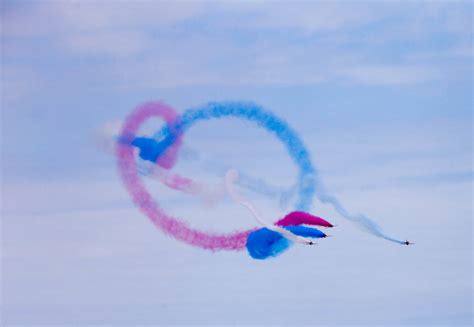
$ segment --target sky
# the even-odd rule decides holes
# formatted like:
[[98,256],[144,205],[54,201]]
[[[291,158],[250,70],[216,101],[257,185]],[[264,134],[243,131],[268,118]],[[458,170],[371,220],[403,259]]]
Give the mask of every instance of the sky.
[[[5,1],[1,2],[1,317],[2,326],[180,325],[329,326],[377,325],[404,326],[469,326],[473,323],[472,238],[472,107],[473,72],[472,59],[473,3],[466,1],[292,1],[226,1]],[[287,121],[301,136],[326,186],[350,211],[371,216],[388,234],[417,243],[407,248],[376,238],[339,216],[331,207],[315,200],[310,210],[338,225],[317,247],[295,246],[278,258],[261,262],[251,259],[244,251],[215,253],[191,247],[163,234],[134,206],[118,175],[116,159],[103,144],[107,127],[119,124],[138,104],[161,99],[179,112],[213,101],[253,101]],[[297,171],[281,144],[265,131],[233,118],[198,124],[184,136],[185,145],[206,159],[239,169],[279,187],[292,187]],[[166,210],[202,230],[226,232],[256,225],[250,214],[228,199],[212,204],[172,191],[147,179],[147,185]],[[181,159],[175,169],[183,174],[218,184],[223,177],[204,164]],[[275,200],[249,194],[257,206],[273,221],[293,208],[282,208]],[[163,123],[154,120],[148,128],[157,130]]]

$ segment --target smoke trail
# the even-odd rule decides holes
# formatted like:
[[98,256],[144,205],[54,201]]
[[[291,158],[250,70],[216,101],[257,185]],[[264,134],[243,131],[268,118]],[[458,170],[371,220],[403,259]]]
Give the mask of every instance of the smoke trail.
[[[234,117],[250,121],[265,129],[278,138],[286,148],[291,158],[298,168],[298,176],[296,190],[296,206],[298,210],[309,211],[316,188],[322,186],[316,170],[312,164],[307,150],[295,131],[282,120],[253,103],[227,102],[221,103],[210,103],[202,107],[187,110],[178,118],[173,109],[161,103],[148,103],[139,107],[128,117],[123,126],[117,147],[117,154],[119,170],[123,181],[133,200],[143,213],[148,216],[153,223],[168,234],[189,244],[211,250],[239,250],[245,247],[245,243],[248,236],[254,230],[250,230],[224,235],[212,234],[192,229],[183,222],[166,214],[148,192],[138,176],[135,162],[133,149],[130,145],[133,141],[139,128],[148,118],[156,116],[163,118],[167,124],[154,136],[161,139],[159,151],[152,156],[161,167],[168,169],[174,165],[181,143],[182,135],[197,122],[217,118]],[[337,198],[326,192],[321,188],[316,195],[323,202],[332,204],[335,210],[347,219],[357,223],[368,232],[376,236],[398,243],[404,243],[384,234],[378,225],[368,218],[361,215],[352,215],[342,206]],[[177,180],[177,184],[186,182]]]
[[[240,250],[244,248],[249,234],[255,229],[221,235],[204,232],[193,229],[179,219],[168,215],[164,212],[156,201],[146,189],[137,172],[133,149],[130,145],[141,125],[148,119],[152,117],[158,117],[164,119],[167,125],[163,130],[165,135],[160,152],[157,156],[157,162],[162,162],[161,155],[168,160],[165,165],[172,167],[176,158],[176,150],[169,152],[173,147],[177,149],[176,143],[187,129],[200,120],[233,116],[251,121],[273,134],[284,144],[293,160],[299,169],[299,181],[304,181],[306,175],[314,172],[313,168],[303,144],[296,133],[282,120],[254,105],[237,103],[229,104],[212,104],[202,110],[189,110],[178,119],[173,120],[173,109],[162,103],[147,103],[140,106],[128,116],[123,125],[116,150],[119,172],[123,182],[134,202],[147,217],[159,228],[168,234],[191,245],[210,250]],[[300,183],[298,187],[298,204],[300,208],[309,208],[315,190]]]
[[179,121],[170,128],[163,128],[154,135],[155,138],[164,138],[166,144],[173,144],[173,141],[168,139],[174,137],[170,130],[172,129],[181,135],[197,122],[214,118],[234,117],[243,119],[254,122],[259,126],[267,130],[278,138],[285,146],[290,156],[299,169],[297,193],[299,196],[296,206],[299,210],[306,211],[310,208],[313,196],[315,191],[314,184],[306,183],[308,176],[317,174],[312,164],[307,150],[295,131],[284,121],[263,109],[259,106],[252,103],[234,102],[222,102],[220,103],[210,103],[199,108],[186,110],[181,116]]
[[[124,123],[121,132],[120,137],[123,142],[118,142],[116,150],[119,172],[123,182],[134,202],[145,215],[159,228],[168,234],[191,245],[210,250],[241,250],[245,248],[245,244],[248,234],[254,230],[235,232],[231,234],[223,235],[202,232],[191,228],[182,221],[165,213],[147,190],[138,175],[136,167],[133,148],[128,145],[134,138],[140,126],[148,119],[152,117],[157,117],[162,118],[169,124],[173,122],[169,119],[173,114],[173,109],[162,103],[146,103],[131,113]],[[162,152],[166,155],[166,149]],[[168,146],[172,145],[171,141]]]
[[315,216],[305,212],[297,211],[293,211],[288,214],[284,217],[275,223],[275,225],[282,226],[310,225],[314,225],[319,226],[331,228],[334,227],[331,223],[324,219],[320,217]]
[[[223,183],[212,185],[207,184],[203,182],[195,182],[163,168],[161,164],[155,162],[165,148],[161,142],[165,136],[161,134],[160,139],[155,139],[142,135],[135,137],[130,144],[139,149],[138,155],[141,159],[137,164],[137,169],[141,175],[154,179],[170,187],[186,193],[196,195],[202,198],[208,205],[212,205],[224,197],[226,193]],[[296,185],[289,188],[278,187],[267,183],[262,179],[256,178],[244,172],[239,171],[240,177],[236,184],[246,189],[269,198],[276,199],[279,203],[281,209],[286,209],[294,196],[296,191]],[[179,150],[179,159],[199,163],[204,169],[220,176],[224,175],[230,166],[218,163],[219,159],[214,159],[207,158],[182,142]],[[117,142],[125,142],[118,136],[122,121],[115,121],[106,123],[95,131],[94,137],[97,144],[100,148],[106,152],[114,154]],[[179,180],[186,181],[181,183]]]
[[234,184],[238,179],[238,172],[234,170],[229,170],[225,175],[225,185],[228,193],[235,202],[247,208],[251,213],[259,224],[265,227],[250,233],[247,239],[246,245],[249,255],[254,258],[262,260],[271,257],[275,257],[286,251],[293,243],[298,243],[306,245],[314,245],[313,241],[308,238],[324,238],[328,236],[318,229],[311,227],[301,226],[301,223],[317,224],[322,226],[333,227],[330,223],[321,218],[317,217],[301,212],[293,212],[287,215],[275,224],[270,224],[263,220],[259,213],[252,203],[236,192],[234,188]]
[[323,203],[329,204],[343,217],[355,223],[363,230],[375,236],[400,244],[405,244],[405,242],[396,239],[386,235],[378,224],[366,216],[361,214],[353,214],[349,213],[335,196],[325,193],[324,188],[321,184],[321,186],[316,193],[317,198]]
[[258,223],[262,225],[268,229],[281,234],[286,238],[294,242],[308,245],[309,244],[313,244],[311,240],[300,237],[283,228],[276,225],[271,224],[262,219],[260,215],[254,206],[251,202],[243,198],[238,194],[236,192],[233,187],[234,182],[238,179],[238,175],[237,171],[233,170],[229,170],[225,176],[225,183],[226,189],[229,194],[234,201],[239,204],[247,208],[251,213],[254,217]]
[[[138,167],[139,171],[145,176],[155,179],[168,186],[184,192],[196,195],[201,195],[205,201],[211,204],[214,203],[225,195],[224,184],[210,185],[203,182],[196,182],[174,173],[168,169],[164,169],[155,163],[158,154],[162,152],[164,148],[161,143],[152,138],[146,137],[137,137],[130,143],[139,149],[139,156],[142,160],[143,164]],[[239,178],[236,184],[253,192],[264,196],[278,200],[282,209],[286,207],[291,199],[295,194],[295,187],[286,189],[268,184],[262,179],[258,179],[239,171]],[[228,168],[222,164],[217,164],[216,160],[210,160],[203,163],[206,167],[214,173],[220,175],[224,175]],[[191,161],[195,161],[199,160],[201,156],[197,152],[187,147],[179,149],[180,158],[185,154],[191,153]],[[186,183],[187,187],[180,187]]]
[[258,179],[244,173],[239,173],[240,177],[236,184],[249,190],[261,195],[278,200],[281,209],[285,209],[288,205],[291,200],[295,195],[297,186],[293,186],[288,189],[273,186],[267,183],[262,179]]
[[[256,178],[245,172],[239,170],[239,178],[236,182],[237,185],[253,192],[257,194],[262,195],[268,198],[276,199],[279,203],[281,209],[286,209],[296,192],[296,185],[286,188],[271,185],[261,178]],[[231,168],[229,165],[219,163],[219,159],[213,158],[207,158],[193,149],[184,144],[180,152],[180,159],[182,158],[189,161],[200,162],[201,166],[215,174],[222,175]]]
[[225,187],[223,182],[212,184],[202,182],[198,182],[182,176],[148,161],[141,161],[137,166],[138,170],[142,175],[155,180],[173,189],[192,195],[196,196],[202,200],[207,206],[211,206],[226,196]]
[[[298,201],[296,205],[297,209],[303,211],[309,211],[311,204],[311,200],[316,191],[316,185],[320,188],[316,195],[321,202],[331,204],[336,211],[343,217],[357,224],[364,230],[373,235],[402,245],[404,242],[389,236],[382,232],[381,228],[372,220],[364,215],[356,215],[349,213],[335,196],[326,192],[320,179],[317,171],[312,164],[308,152],[294,130],[292,129],[282,120],[265,111],[257,105],[251,103],[233,102],[222,102],[220,103],[210,103],[201,107],[186,110],[182,115],[181,120],[171,128],[177,131],[180,135],[198,121],[212,119],[210,118],[235,117],[242,118],[256,122],[259,126],[263,127],[271,132],[284,143],[291,157],[299,168],[298,182],[297,187]],[[170,137],[170,128],[163,129],[156,133],[155,137],[164,138],[166,139]]]

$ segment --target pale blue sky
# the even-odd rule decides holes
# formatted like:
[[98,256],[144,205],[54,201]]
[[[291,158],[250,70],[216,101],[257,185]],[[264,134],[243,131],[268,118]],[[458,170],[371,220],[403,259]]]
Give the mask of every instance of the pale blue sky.
[[[444,1],[237,2],[181,1],[174,2],[88,1],[3,1],[1,5],[2,223],[2,317],[4,324],[88,325],[95,324],[221,324],[287,325],[322,324],[469,325],[472,321],[472,2]],[[162,99],[180,111],[214,100],[251,100],[283,117],[301,134],[328,188],[351,210],[372,216],[390,234],[418,242],[412,248],[401,248],[367,235],[317,201],[312,209],[340,225],[317,249],[294,248],[276,260],[256,263],[244,253],[211,254],[163,236],[133,205],[121,185],[113,157],[98,146],[95,134],[104,124],[122,119],[140,102]],[[184,142],[202,153],[253,170],[252,174],[283,186],[291,185],[294,167],[274,139],[240,122],[211,122],[190,132]],[[155,190],[164,207],[202,229],[226,231],[255,224],[247,213],[228,201],[211,208],[164,189]],[[256,203],[273,215],[283,214],[276,203],[258,198]],[[195,172],[189,166],[181,165],[183,173]]]

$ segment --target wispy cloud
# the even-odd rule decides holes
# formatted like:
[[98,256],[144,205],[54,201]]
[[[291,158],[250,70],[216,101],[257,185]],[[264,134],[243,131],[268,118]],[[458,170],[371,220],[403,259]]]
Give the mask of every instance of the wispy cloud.
[[436,68],[430,67],[425,67],[422,65],[404,65],[361,65],[354,67],[347,67],[338,71],[341,77],[357,83],[377,85],[401,85],[414,84],[428,81],[442,77],[440,73]]
[[[15,51],[10,44],[33,37],[52,46],[52,55],[68,55],[70,59],[101,60],[100,71],[104,72],[103,78],[113,78],[117,87],[123,88],[125,83],[136,89],[159,86],[174,87],[186,85],[284,85],[342,81],[357,84],[386,85],[412,85],[445,78],[447,68],[457,64],[448,62],[442,70],[433,60],[443,60],[443,52],[472,57],[468,43],[471,18],[464,9],[470,6],[462,3],[420,3],[416,4],[359,2],[301,2],[291,6],[278,2],[219,3],[213,2],[78,2],[48,2],[21,6],[17,9],[6,10],[2,15],[2,32],[7,58],[26,55],[24,51]],[[449,34],[452,42],[435,45],[424,40]]]
[[17,64],[11,65],[2,65],[2,69],[0,71],[1,95],[2,99],[2,105],[7,105],[19,99],[29,96],[38,85],[40,85],[43,80],[33,69]]
[[56,2],[30,3],[12,7],[8,10],[2,11],[3,27],[2,35],[13,37],[35,37],[53,35],[60,36],[71,33],[94,32],[100,32],[114,30],[128,30],[132,29],[143,30],[171,26],[203,13],[206,6],[203,2],[190,2],[183,4],[172,2],[131,2],[125,1],[110,3],[99,1],[60,1]]

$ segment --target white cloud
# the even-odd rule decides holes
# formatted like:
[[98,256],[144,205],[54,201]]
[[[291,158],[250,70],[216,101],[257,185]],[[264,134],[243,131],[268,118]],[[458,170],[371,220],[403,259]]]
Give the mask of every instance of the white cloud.
[[206,3],[196,2],[179,3],[167,2],[115,2],[111,3],[100,1],[83,2],[79,1],[60,1],[35,4],[27,8],[10,11],[2,15],[2,37],[7,38],[51,38],[59,47],[70,51],[74,54],[87,55],[103,55],[115,57],[133,56],[144,52],[153,42],[152,35],[153,31],[173,26],[202,13]]
[[2,34],[6,36],[17,37],[57,35],[72,33],[106,31],[121,29],[125,30],[155,27],[172,26],[202,13],[205,7],[205,3],[197,2],[188,2],[184,3],[174,2],[129,2],[125,1],[119,2],[89,1],[59,1],[53,2],[32,3],[17,10],[11,10],[2,14]]
[[283,2],[269,3],[269,5],[258,13],[258,18],[252,23],[257,27],[280,28],[292,28],[299,29],[305,32],[310,33],[338,30],[352,26],[357,26],[366,25],[376,20],[383,18],[384,14],[378,13],[373,8],[360,4],[329,2],[302,2],[297,6],[291,6]]
[[63,44],[65,48],[77,53],[87,55],[104,55],[110,57],[124,57],[136,55],[141,53],[150,47],[150,43],[154,41],[145,34],[137,31],[110,31],[106,32],[86,32],[74,34],[64,39]]
[[12,102],[30,95],[38,85],[41,85],[41,79],[33,70],[17,65],[2,65],[0,72],[0,86],[2,101],[2,105],[8,106]]
[[[460,36],[469,33],[462,28],[470,18],[457,7],[438,3],[415,4],[358,2],[298,2],[296,6],[281,2],[229,2],[225,3],[203,2],[75,2],[46,2],[3,14],[3,37],[8,40],[18,40],[30,37],[42,39],[72,58],[100,58],[105,64],[99,68],[105,72],[104,78],[112,77],[119,88],[176,87],[190,85],[272,85],[311,84],[342,79],[354,83],[378,85],[409,85],[438,79],[442,74],[434,62],[444,51],[427,49],[428,57],[416,58],[416,54],[424,52],[418,48],[418,41],[435,37],[440,30]],[[386,48],[410,38],[413,45],[402,49],[397,45],[400,57],[384,63]],[[380,29],[370,28],[370,32],[356,34],[358,30],[382,23]],[[466,45],[459,44],[452,47],[460,50],[456,55],[466,55]],[[187,22],[198,25],[197,29],[187,26]]]
[[453,47],[447,48],[441,51],[434,52],[432,51],[423,51],[410,53],[406,57],[407,60],[420,61],[427,61],[438,60],[451,59],[458,60],[471,59],[473,56],[473,52],[472,45],[468,44],[461,44]]
[[202,13],[205,8],[206,4],[202,2],[155,2],[151,1],[147,2],[137,2],[127,1],[110,3],[102,1],[85,2],[83,1],[76,1],[72,2],[61,2],[55,5],[55,11],[63,20],[70,27],[75,30],[102,30],[106,29],[168,26],[179,23]]
[[401,85],[414,84],[429,81],[439,77],[437,72],[431,68],[418,65],[360,65],[353,67],[347,67],[338,71],[340,76],[353,82],[365,84],[380,85]]

